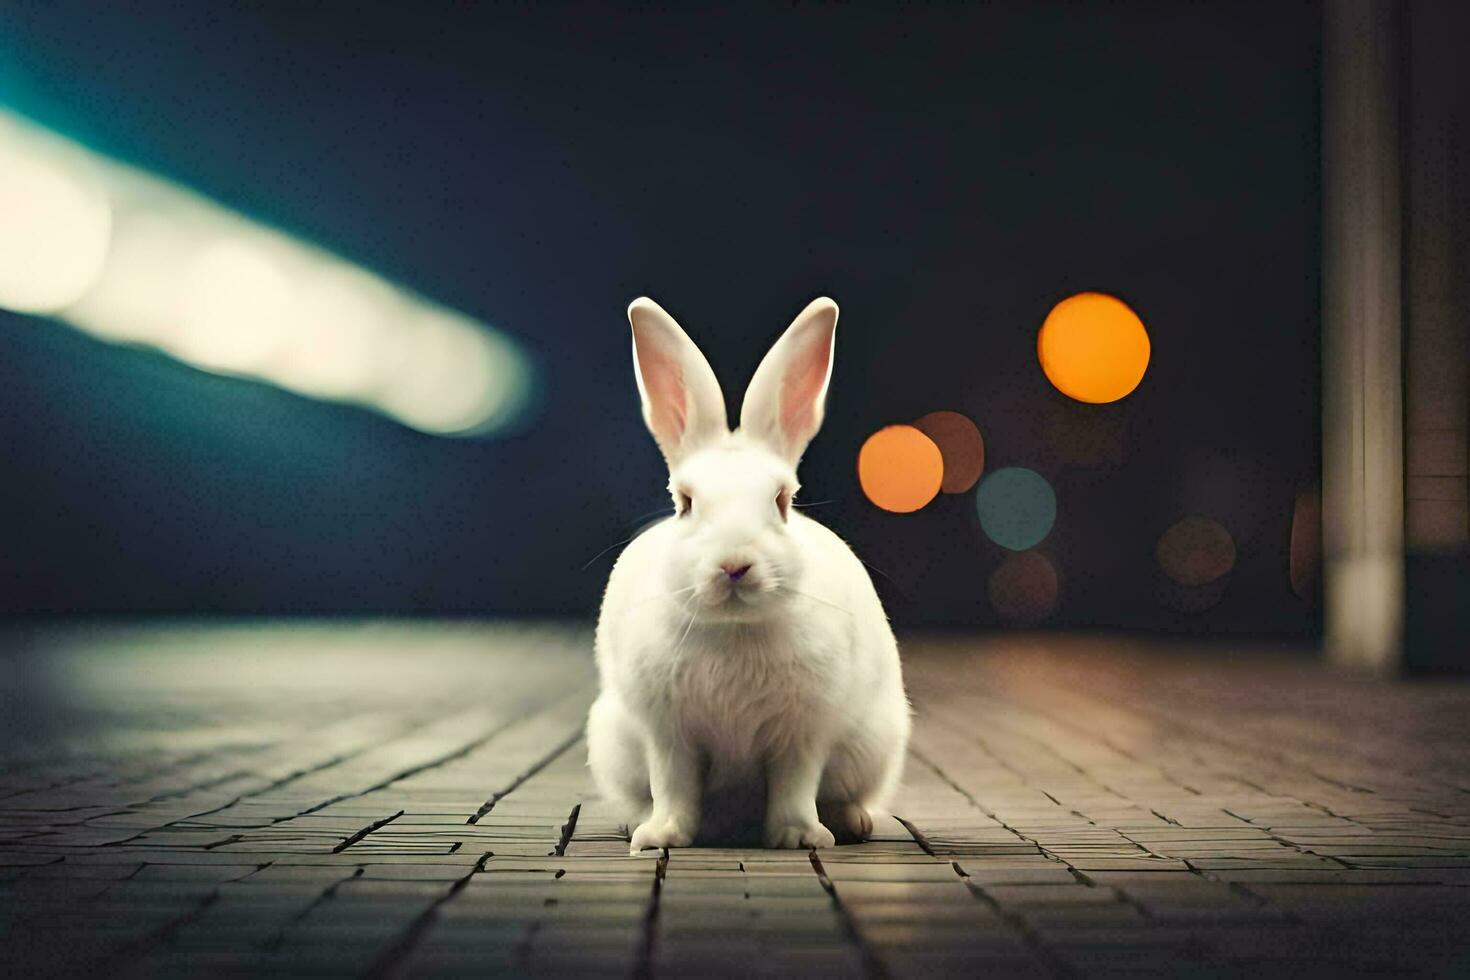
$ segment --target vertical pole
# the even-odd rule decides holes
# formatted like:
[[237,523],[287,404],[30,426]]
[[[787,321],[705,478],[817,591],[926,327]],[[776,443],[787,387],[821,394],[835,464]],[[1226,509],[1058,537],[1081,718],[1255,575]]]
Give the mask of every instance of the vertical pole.
[[1324,5],[1323,66],[1323,499],[1325,643],[1331,661],[1383,673],[1395,672],[1401,663],[1403,619],[1403,464],[1401,337],[1401,230],[1398,122],[1398,59],[1397,4],[1374,0],[1328,0]]

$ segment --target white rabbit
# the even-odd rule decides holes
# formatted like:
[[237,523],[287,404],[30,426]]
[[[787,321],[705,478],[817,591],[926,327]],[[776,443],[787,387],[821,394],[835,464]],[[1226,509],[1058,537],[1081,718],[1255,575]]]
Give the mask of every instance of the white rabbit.
[[[821,423],[832,366],[838,306],[822,297],[806,306],[762,361],[744,397],[739,430],[729,432],[722,392],[707,360],[675,321],[652,300],[642,297],[630,305],[635,373],[646,423],[668,463],[675,513],[632,540],[610,574],[595,638],[602,692],[590,710],[587,729],[589,764],[603,796],[618,806],[631,831],[631,850],[689,845],[732,800],[748,799],[749,822],[760,826],[767,847],[822,847],[871,835],[873,813],[887,804],[899,778],[911,727],[894,635],[864,566],[837,535],[794,509],[797,462]],[[724,807],[710,807],[724,793]]]

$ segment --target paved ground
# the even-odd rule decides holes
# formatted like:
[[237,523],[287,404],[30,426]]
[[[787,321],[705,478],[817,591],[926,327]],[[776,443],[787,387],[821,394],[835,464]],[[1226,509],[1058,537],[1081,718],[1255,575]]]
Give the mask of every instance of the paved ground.
[[1330,675],[1301,662],[1122,640],[1033,637],[909,641],[905,659],[919,718],[904,793],[873,843],[814,853],[689,848],[635,859],[586,777],[580,727],[594,681],[583,633],[515,627],[338,625],[199,629],[101,628],[9,634],[0,677],[0,973],[162,974],[253,973],[941,976],[1448,974],[1470,970],[1470,687],[1448,684],[1384,685]]

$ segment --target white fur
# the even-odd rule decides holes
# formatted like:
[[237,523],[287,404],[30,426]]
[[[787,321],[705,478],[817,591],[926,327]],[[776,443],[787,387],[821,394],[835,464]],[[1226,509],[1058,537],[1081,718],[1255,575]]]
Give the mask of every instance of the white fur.
[[[835,839],[818,818],[818,805],[877,812],[886,806],[900,776],[910,725],[896,642],[865,568],[838,535],[776,500],[783,491],[795,494],[795,464],[820,423],[834,346],[836,305],[822,298],[809,305],[767,355],[746,393],[740,431],[728,432],[719,386],[702,355],[673,320],[648,299],[630,306],[637,378],[646,420],[670,465],[670,486],[678,509],[682,493],[693,501],[686,514],[668,517],[635,539],[620,556],[607,583],[595,648],[602,688],[588,718],[589,765],[603,794],[618,807],[632,831],[632,850],[691,844],[700,829],[703,794],[733,787],[765,787],[764,842],[773,847],[824,847]],[[727,570],[751,566],[736,582]]]

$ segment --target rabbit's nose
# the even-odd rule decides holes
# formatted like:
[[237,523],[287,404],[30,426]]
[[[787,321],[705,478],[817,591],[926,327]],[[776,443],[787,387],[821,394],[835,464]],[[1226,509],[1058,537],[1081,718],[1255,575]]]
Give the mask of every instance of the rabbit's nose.
[[731,564],[721,564],[722,570],[731,582],[739,582],[751,568],[751,564]]

